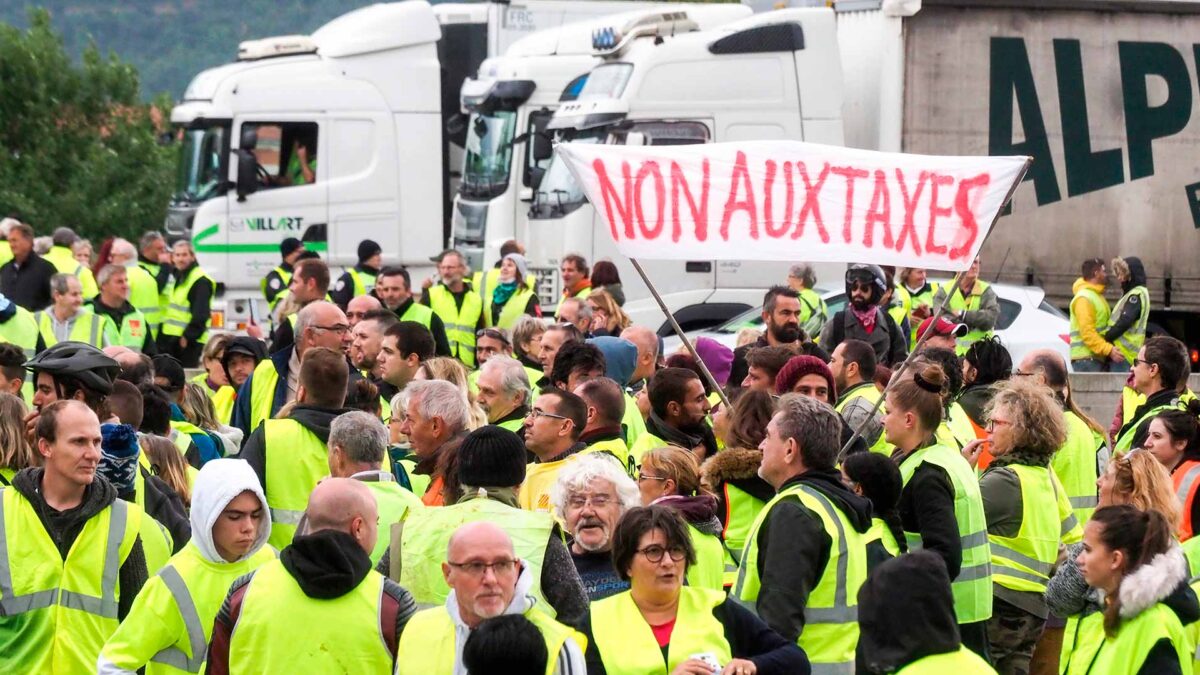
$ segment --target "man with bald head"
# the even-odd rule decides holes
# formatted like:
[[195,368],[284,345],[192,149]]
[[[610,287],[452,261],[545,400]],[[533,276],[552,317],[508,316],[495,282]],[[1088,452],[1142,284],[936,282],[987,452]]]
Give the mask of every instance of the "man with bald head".
[[634,344],[637,349],[637,357],[635,367],[629,382],[631,388],[635,391],[641,390],[655,371],[658,358],[659,344],[659,339],[656,333],[645,326],[633,325],[621,332],[620,337]]
[[556,665],[552,672],[563,675],[587,672],[582,649],[583,637],[576,631],[554,620],[541,608],[535,609],[536,599],[527,593],[534,579],[523,561],[516,556],[511,538],[498,524],[486,521],[474,521],[460,526],[449,539],[445,561],[441,565],[443,577],[452,590],[443,605],[419,612],[412,617],[408,630],[400,639],[397,674],[418,674],[455,675],[466,672],[460,660],[464,644],[472,631],[484,620],[503,615],[522,614],[538,628],[546,643],[547,653]]
[[349,325],[353,328],[364,318],[367,313],[383,309],[383,306],[379,299],[372,295],[361,295],[350,300],[346,307],[346,314]]
[[1033,378],[1037,382],[1049,388],[1062,407],[1068,433],[1065,443],[1052,457],[1051,466],[1063,485],[1077,518],[1084,523],[1098,504],[1097,481],[1099,473],[1098,452],[1105,447],[1103,428],[1078,407],[1071,395],[1067,364],[1061,353],[1046,348],[1027,353],[1017,367],[1016,376]]
[[233,583],[214,623],[206,670],[215,675],[249,672],[347,672],[352,662],[355,672],[393,673],[399,640],[416,608],[409,592],[371,569],[369,553],[376,541],[378,512],[371,492],[362,482],[347,478],[328,478],[312,490],[305,513],[307,529],[282,550],[279,557]]
[[[280,408],[296,399],[299,383],[299,368],[304,352],[314,347],[323,347],[345,355],[351,342],[351,331],[345,314],[337,305],[324,301],[314,301],[304,307],[296,316],[294,344],[275,352],[259,363],[254,372],[239,389],[231,421],[232,426],[242,429],[245,439],[265,420],[274,417]],[[346,365],[348,373],[354,370],[348,359]],[[351,378],[356,379],[362,376],[355,371],[351,373]]]

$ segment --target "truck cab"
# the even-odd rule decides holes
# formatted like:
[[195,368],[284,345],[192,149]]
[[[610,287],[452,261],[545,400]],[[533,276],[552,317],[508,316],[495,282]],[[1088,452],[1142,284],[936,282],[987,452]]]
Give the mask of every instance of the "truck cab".
[[[732,141],[786,139],[842,145],[842,81],[834,15],[828,8],[778,10],[752,16],[704,31],[684,13],[670,21],[615,26],[598,34],[594,49],[603,62],[591,71],[576,100],[560,104],[548,126],[559,142],[654,145],[672,145]],[[553,159],[537,187],[529,214],[527,246],[531,267],[547,280],[538,286],[551,291],[542,297],[544,307],[553,308],[561,292],[558,265],[563,254],[577,251],[590,261],[612,259],[618,267],[627,297],[626,312],[636,322],[668,329],[658,306],[628,260],[617,252],[604,224],[561,160]],[[786,282],[787,263],[643,260],[642,265],[685,331],[715,324],[760,303],[765,287]],[[839,286],[843,265],[818,265],[818,277]]]
[[415,267],[414,276],[432,268],[429,258],[443,246],[442,214],[443,173],[441,145],[427,139],[441,139],[440,70],[436,47],[441,34],[434,12],[425,0],[369,6],[339,17],[308,36],[289,36],[242,43],[238,62],[205,71],[192,81],[171,119],[183,128],[182,155],[176,193],[169,210],[167,229],[173,239],[187,237],[194,243],[201,266],[215,279],[225,302],[214,311],[214,327],[236,329],[267,317],[258,281],[280,262],[279,245],[285,237],[297,237],[334,267],[355,265],[358,242],[369,237],[380,243],[385,259]]

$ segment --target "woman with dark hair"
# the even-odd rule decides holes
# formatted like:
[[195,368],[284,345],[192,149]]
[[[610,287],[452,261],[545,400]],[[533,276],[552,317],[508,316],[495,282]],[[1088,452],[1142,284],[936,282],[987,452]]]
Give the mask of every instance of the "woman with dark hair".
[[[962,407],[958,400],[963,387],[962,361],[953,349],[942,348],[923,348],[919,355],[924,360],[939,365],[945,376],[946,387],[942,395],[943,409],[942,422],[936,434],[938,441],[948,446],[961,448],[978,437],[969,417]],[[986,466],[986,459],[982,466]]]
[[775,401],[769,392],[753,389],[741,389],[730,410],[721,410],[714,416],[713,429],[715,434],[724,444],[725,448],[702,464],[702,483],[717,499],[716,514],[722,525],[722,536],[726,551],[726,566],[733,571],[726,573],[725,584],[730,587],[736,579],[736,567],[753,524],[759,513],[775,493],[774,488],[757,474],[763,456],[759,446],[766,434],[766,428],[774,413]]
[[979,439],[986,435],[985,429],[988,423],[983,413],[994,393],[993,385],[1009,378],[1014,367],[1011,356],[998,337],[992,336],[977,341],[970,346],[961,361],[964,387],[958,398],[957,402],[970,420]]
[[1175,541],[1170,523],[1155,510],[1141,511],[1131,505],[1099,508],[1085,528],[1083,547],[1075,561],[1087,584],[1103,592],[1106,599],[1104,611],[1085,618],[1079,624],[1080,637],[1077,641],[1097,645],[1087,672],[1109,675],[1157,675],[1192,672],[1194,646],[1184,627],[1200,618],[1200,606],[1193,591],[1187,586],[1188,568],[1184,555]]
[[1164,410],[1150,420],[1143,448],[1147,451],[1170,472],[1176,496],[1183,511],[1178,531],[1179,541],[1186,541],[1193,536],[1196,525],[1200,523],[1200,500],[1195,499],[1200,488],[1200,422],[1197,418],[1200,413],[1200,401],[1192,400],[1187,406],[1187,410]]
[[624,307],[625,297],[619,273],[614,263],[608,260],[602,260],[595,263],[591,271],[591,280],[593,292],[603,289],[611,296],[618,306]]
[[885,561],[899,556],[907,550],[902,521],[897,507],[903,487],[901,475],[895,463],[888,456],[873,452],[849,454],[842,463],[843,479],[851,491],[870,500],[872,505],[872,525],[867,533],[868,573]]
[[761,619],[718,591],[682,585],[688,567],[697,560],[685,522],[674,510],[659,506],[631,508],[619,521],[612,536],[613,565],[621,577],[631,583],[629,590],[593,603],[586,632],[588,639],[587,661],[589,675],[605,675],[609,673],[723,673],[729,675],[761,675],[807,673],[811,667],[802,649],[773,632]]

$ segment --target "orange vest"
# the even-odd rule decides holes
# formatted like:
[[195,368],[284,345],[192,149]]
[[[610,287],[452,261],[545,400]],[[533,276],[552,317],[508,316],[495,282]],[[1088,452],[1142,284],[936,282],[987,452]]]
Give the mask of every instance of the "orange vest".
[[1182,508],[1179,536],[1181,542],[1193,537],[1193,524],[1191,520],[1192,504],[1196,497],[1197,489],[1200,485],[1200,461],[1188,460],[1179,465],[1172,474],[1173,485],[1177,499]]

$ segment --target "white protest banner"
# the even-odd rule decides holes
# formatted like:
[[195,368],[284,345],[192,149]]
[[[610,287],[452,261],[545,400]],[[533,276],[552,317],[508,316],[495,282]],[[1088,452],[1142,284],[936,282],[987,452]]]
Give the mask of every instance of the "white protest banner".
[[563,143],[556,149],[608,226],[619,251],[630,258],[858,262],[960,271],[970,266],[996,217],[1030,161],[1027,157],[957,157],[886,153],[792,141],[759,141],[678,146],[624,146]]

